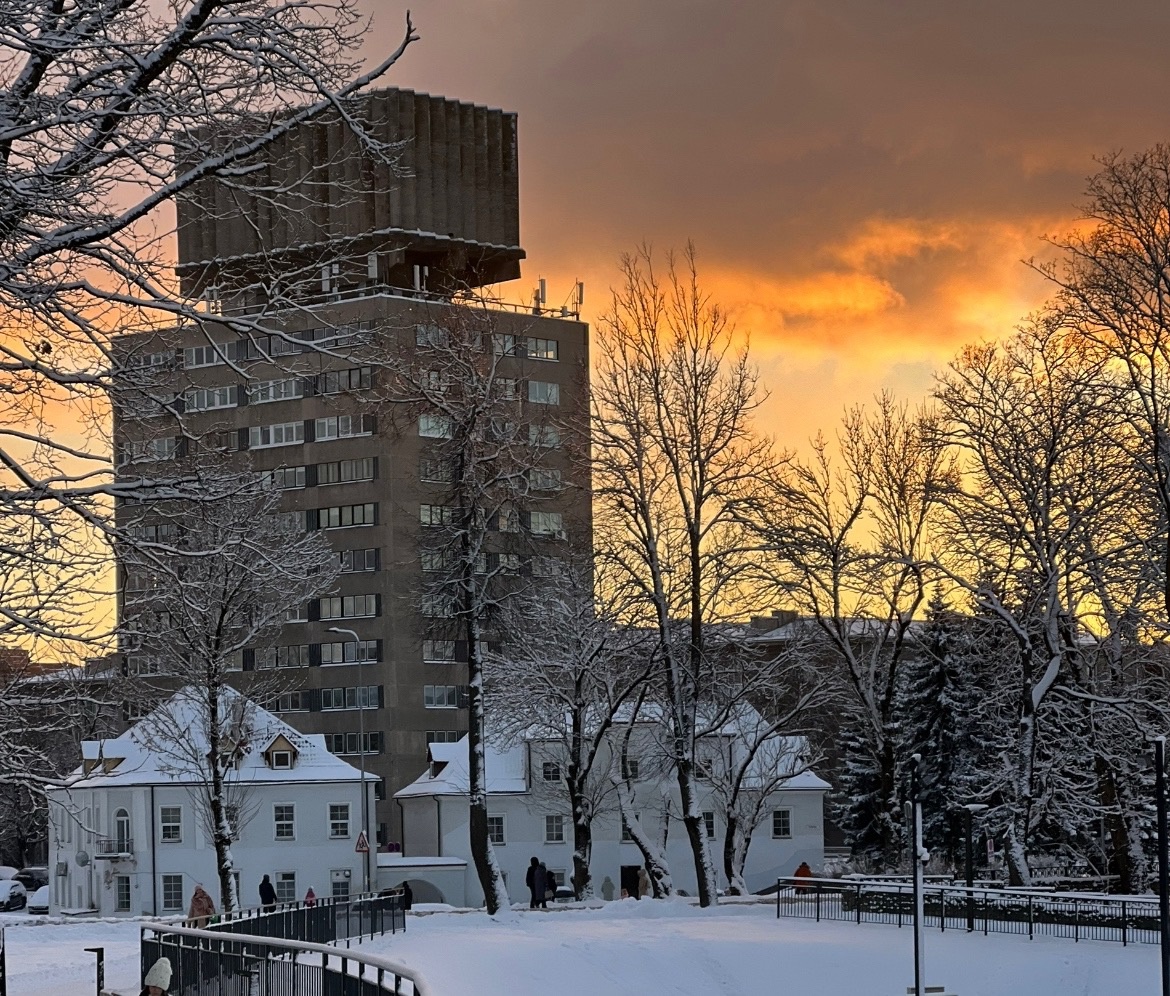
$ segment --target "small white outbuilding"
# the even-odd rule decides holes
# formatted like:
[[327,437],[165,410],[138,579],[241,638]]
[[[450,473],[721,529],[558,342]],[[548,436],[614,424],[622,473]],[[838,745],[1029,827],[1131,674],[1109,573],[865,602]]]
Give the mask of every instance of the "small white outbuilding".
[[[118,737],[83,743],[81,765],[67,778],[67,786],[50,790],[50,912],[92,911],[107,916],[186,914],[195,885],[202,884],[222,909],[215,853],[210,837],[205,765],[197,760],[207,756],[206,709],[195,689],[183,689]],[[235,836],[231,849],[242,906],[258,905],[261,878],[268,874],[280,901],[301,900],[310,887],[319,896],[358,894],[369,855],[356,851],[363,818],[361,772],[326,749],[322,735],[303,734],[230,688],[220,699],[244,731],[226,774],[226,798]],[[373,813],[373,778],[366,776],[366,813]]]

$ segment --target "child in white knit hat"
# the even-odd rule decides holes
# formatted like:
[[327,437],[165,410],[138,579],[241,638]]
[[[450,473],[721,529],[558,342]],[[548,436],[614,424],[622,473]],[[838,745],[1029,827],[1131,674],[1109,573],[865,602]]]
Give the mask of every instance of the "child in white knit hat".
[[167,996],[172,976],[172,968],[168,958],[163,957],[154,963],[146,974],[143,983],[144,987],[140,996]]

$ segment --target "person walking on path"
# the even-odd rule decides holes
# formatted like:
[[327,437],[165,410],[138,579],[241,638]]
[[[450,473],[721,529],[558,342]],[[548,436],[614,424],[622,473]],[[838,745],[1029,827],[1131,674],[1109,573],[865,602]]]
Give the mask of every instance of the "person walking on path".
[[408,911],[412,910],[413,900],[413,892],[408,882],[404,881],[401,886],[401,891],[403,899],[403,910]]
[[536,909],[538,906],[538,896],[543,896],[543,881],[538,890],[538,884],[536,879],[537,873],[541,866],[538,858],[534,855],[531,859],[530,866],[527,870],[525,882],[530,892],[530,909]]
[[534,875],[535,883],[537,887],[537,897],[540,908],[547,909],[548,896],[549,891],[552,887],[552,876],[548,871],[544,863],[540,862]]
[[164,957],[156,961],[148,971],[143,981],[143,989],[140,996],[167,996],[172,976],[172,969],[169,959]]
[[216,911],[213,900],[201,884],[197,884],[192,895],[189,911],[189,926],[199,929],[205,927]]
[[809,888],[805,881],[813,878],[813,873],[807,862],[802,862],[796,870],[793,877],[798,880],[795,886],[795,890],[798,894],[808,892]]
[[305,907],[315,907],[316,903],[316,895],[312,887],[310,886],[304,898],[303,902]]
[[645,867],[640,867],[638,873],[638,898],[650,898],[653,894],[652,883]]
[[277,894],[268,874],[265,874],[259,886],[259,894],[262,906],[265,911],[271,911],[275,910],[277,903]]

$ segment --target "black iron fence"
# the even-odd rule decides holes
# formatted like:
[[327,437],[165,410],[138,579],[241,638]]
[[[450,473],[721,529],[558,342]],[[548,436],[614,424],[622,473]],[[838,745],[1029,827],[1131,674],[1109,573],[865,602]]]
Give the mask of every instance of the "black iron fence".
[[303,902],[280,904],[271,909],[255,908],[213,918],[205,923],[190,921],[188,925],[216,931],[327,944],[343,941],[349,946],[350,941],[405,930],[405,910],[403,896],[395,895],[365,895],[353,898],[324,899],[309,903]]
[[[1028,935],[1116,941],[1127,943],[1159,943],[1158,900],[1043,892],[1023,892],[955,886],[924,886],[925,925],[930,927]],[[784,878],[777,882],[777,917],[911,925],[914,910],[912,887],[904,883],[821,879]]]
[[171,993],[175,996],[316,996],[430,996],[424,981],[413,971],[383,958],[315,943],[226,931],[152,925],[141,928],[141,951],[144,970],[160,958],[168,958],[172,968]]
[[0,926],[0,996],[7,996],[6,971],[6,958],[5,947],[4,928]]

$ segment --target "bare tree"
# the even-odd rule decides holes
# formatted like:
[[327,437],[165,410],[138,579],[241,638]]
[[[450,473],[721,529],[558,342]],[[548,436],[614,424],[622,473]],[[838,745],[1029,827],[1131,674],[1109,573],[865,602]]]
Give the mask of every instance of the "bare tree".
[[679,259],[668,255],[666,277],[660,278],[649,247],[622,259],[623,280],[600,324],[600,358],[594,391],[593,468],[599,547],[625,597],[641,608],[634,622],[654,629],[664,679],[663,705],[670,725],[670,752],[681,795],[682,819],[693,851],[701,906],[715,902],[716,877],[697,801],[695,778],[696,709],[711,689],[712,670],[706,641],[710,625],[735,613],[738,601],[747,601],[747,560],[741,523],[773,461],[768,443],[753,432],[752,418],[762,399],[746,348],[735,348],[736,334],[725,313],[700,287],[694,247],[689,245]]
[[853,807],[854,843],[884,867],[896,864],[901,846],[897,698],[900,674],[912,646],[909,638],[916,614],[925,603],[930,574],[929,528],[934,512],[934,493],[949,477],[944,443],[937,430],[939,416],[927,409],[913,412],[884,395],[871,415],[856,407],[846,415],[839,438],[840,464],[835,464],[826,439],[815,439],[811,461],[792,461],[774,479],[771,500],[756,527],[770,553],[770,571],[800,612],[814,621],[852,696],[846,714],[852,722],[854,785],[847,786]]
[[295,609],[333,589],[338,575],[338,558],[320,532],[306,532],[298,514],[280,511],[280,492],[266,489],[258,474],[220,481],[220,501],[155,503],[128,517],[121,530],[135,541],[119,552],[126,583],[122,633],[128,668],[160,693],[173,693],[156,714],[150,738],[156,749],[188,783],[215,849],[223,909],[239,908],[231,848],[246,814],[242,788],[233,776],[238,758],[256,739],[253,704],[232,686],[238,684],[255,699],[266,700],[274,693],[282,648],[268,646]]
[[[653,644],[646,633],[621,626],[614,608],[593,596],[594,566],[588,558],[565,562],[551,577],[533,577],[503,614],[503,649],[488,657],[486,689],[489,725],[505,743],[532,738],[547,742],[561,771],[555,790],[568,795],[573,821],[573,888],[579,900],[595,895],[590,867],[594,818],[602,802],[612,794],[610,733],[621,714],[627,713],[656,666]],[[598,589],[604,593],[608,587],[602,579]]]

